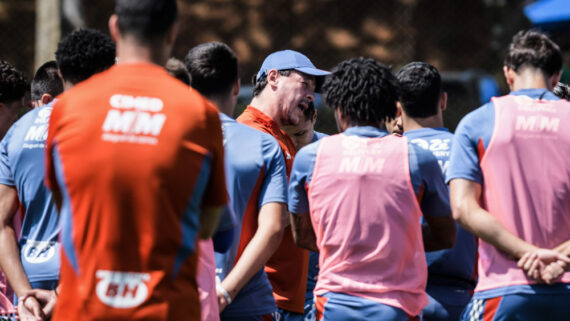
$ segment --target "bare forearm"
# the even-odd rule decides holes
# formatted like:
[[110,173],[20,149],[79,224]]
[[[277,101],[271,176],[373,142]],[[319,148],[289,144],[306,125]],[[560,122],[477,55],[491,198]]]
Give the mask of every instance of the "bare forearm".
[[0,267],[5,274],[10,284],[17,295],[20,296],[25,292],[31,289],[30,284],[23,267],[21,263],[19,249],[16,239],[17,239],[16,233],[12,227],[7,225],[0,226]]
[[554,249],[556,251],[566,256],[570,257],[570,240],[567,240],[567,241],[561,244]]
[[258,230],[244,250],[238,261],[231,271],[223,281],[222,284],[223,288],[234,298],[256,273],[266,264],[267,260],[271,257],[278,247],[282,239],[283,231],[266,232]]
[[315,252],[319,252],[318,248],[316,244],[316,238],[312,224],[308,213],[302,214],[296,214],[290,213],[290,219],[292,227],[293,236],[295,243],[298,247],[304,248]]
[[494,217],[489,212],[482,208],[479,202],[481,198],[481,184],[463,179],[455,179],[450,182],[450,197],[453,214],[453,216],[463,228],[469,231],[483,240],[517,260],[521,258],[526,253],[536,250],[538,248],[524,241],[516,236],[508,230]]

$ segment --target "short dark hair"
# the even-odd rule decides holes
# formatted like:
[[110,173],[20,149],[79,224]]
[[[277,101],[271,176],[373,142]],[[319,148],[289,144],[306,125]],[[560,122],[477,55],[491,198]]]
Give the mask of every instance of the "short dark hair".
[[[252,78],[252,83],[254,87],[253,90],[253,97],[255,97],[259,95],[267,85],[267,77],[266,75],[261,78],[262,79],[256,80],[258,74],[254,74]],[[278,71],[279,75],[287,77],[290,76],[290,75],[293,70],[294,69],[287,69],[285,70],[280,70]]]
[[115,45],[110,37],[96,30],[88,29],[79,29],[66,36],[59,42],[57,50],[55,54],[58,67],[64,81],[68,81],[74,84],[81,82],[96,73],[107,69],[115,63]]
[[170,75],[178,79],[184,83],[189,86],[191,85],[192,78],[187,68],[183,62],[176,58],[172,57],[166,62],[165,68]]
[[34,101],[40,100],[44,94],[48,94],[55,97],[63,92],[63,83],[57,72],[57,65],[56,61],[52,60],[45,63],[39,67],[34,76],[31,83],[31,100]]
[[521,30],[513,37],[504,60],[504,65],[511,68],[517,73],[522,66],[528,66],[542,70],[547,76],[551,76],[562,69],[562,56],[559,46],[555,43],[545,34],[535,30]]
[[117,0],[115,10],[115,12],[118,17],[118,27],[120,33],[134,36],[136,40],[142,44],[154,44],[164,37],[177,19],[178,11],[176,0]]
[[399,99],[405,112],[409,117],[416,118],[423,118],[436,115],[439,107],[439,102],[442,92],[442,82],[440,74],[434,66],[424,62],[413,62],[404,66],[396,75],[399,85]]
[[23,98],[28,90],[28,83],[23,73],[18,70],[4,60],[0,60],[0,102],[4,103],[19,100]]
[[185,64],[192,77],[192,87],[206,97],[228,94],[238,77],[238,66],[237,57],[230,47],[223,43],[217,42],[210,42],[198,45],[190,49],[185,58]]
[[395,77],[389,67],[371,58],[360,57],[343,61],[333,69],[330,75],[326,77],[323,88],[327,105],[334,109],[340,109],[341,113],[352,126],[363,124],[376,124],[384,122],[386,118],[393,119],[396,115],[396,104],[398,93],[398,85]]

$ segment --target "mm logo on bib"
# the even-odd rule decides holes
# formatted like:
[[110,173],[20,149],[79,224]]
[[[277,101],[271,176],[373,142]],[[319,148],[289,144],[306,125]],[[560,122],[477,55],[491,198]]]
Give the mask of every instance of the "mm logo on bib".
[[146,282],[150,280],[150,274],[146,273],[122,272],[102,270],[98,270],[95,275],[99,280],[96,287],[96,293],[99,299],[105,304],[111,307],[118,308],[132,308],[137,306],[144,302],[148,296],[148,289]]
[[57,242],[43,241],[35,241],[27,240],[23,248],[23,255],[26,261],[33,264],[37,264],[46,262],[53,258],[56,252],[55,246]]

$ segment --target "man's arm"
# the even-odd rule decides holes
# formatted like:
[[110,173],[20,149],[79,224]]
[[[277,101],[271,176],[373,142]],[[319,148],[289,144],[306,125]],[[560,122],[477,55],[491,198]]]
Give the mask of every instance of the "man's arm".
[[481,207],[480,202],[482,189],[479,183],[465,179],[458,178],[450,180],[450,197],[453,216],[462,227],[513,258],[518,260],[527,252],[532,252],[538,250],[537,247],[517,237],[509,231],[496,219],[487,211]]
[[290,219],[292,227],[293,236],[295,243],[298,247],[301,247],[315,252],[319,252],[316,243],[316,238],[315,234],[310,217],[309,213],[298,214],[290,213]]
[[0,265],[15,292],[19,297],[32,288],[22,266],[20,257],[19,248],[17,242],[17,234],[12,225],[13,219],[17,211],[19,202],[17,192],[14,187],[0,184]]
[[[286,205],[282,203],[270,202],[261,207],[258,217],[258,227],[256,232],[244,250],[234,267],[223,281],[222,286],[233,299],[250,279],[262,268],[277,249],[282,239],[284,230],[287,225],[286,212]],[[227,306],[227,302],[222,294],[218,292],[218,297],[220,304],[220,311]]]
[[203,206],[200,217],[200,221],[199,238],[202,239],[209,239],[215,232],[217,228],[219,221],[223,208],[222,206],[215,206],[217,207],[209,206]]

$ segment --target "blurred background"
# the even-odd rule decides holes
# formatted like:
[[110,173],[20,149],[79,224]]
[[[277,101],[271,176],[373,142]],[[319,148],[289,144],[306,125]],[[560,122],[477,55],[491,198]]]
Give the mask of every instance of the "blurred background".
[[[359,56],[372,57],[397,69],[407,63],[416,60],[426,61],[436,66],[443,74],[450,101],[445,117],[446,125],[453,129],[460,118],[470,110],[487,101],[490,97],[507,92],[502,75],[501,67],[505,48],[516,31],[525,28],[536,27],[548,32],[561,47],[565,56],[566,70],[570,58],[570,0],[474,0],[468,1],[446,0],[270,0],[178,0],[181,27],[173,53],[174,57],[183,59],[189,48],[202,42],[222,40],[233,48],[238,57],[242,84],[248,85],[267,54],[277,50],[294,49],[306,54],[318,68],[329,69],[344,59]],[[36,68],[44,62],[53,59],[57,43],[62,36],[78,27],[93,28],[108,32],[107,21],[114,9],[114,0],[0,0],[0,59],[5,60],[25,72],[30,80]],[[318,104],[320,115],[317,128],[328,133],[334,130],[328,110]],[[245,85],[240,101],[241,105],[249,103],[250,89]],[[569,70],[563,73],[563,82],[570,83]]]

